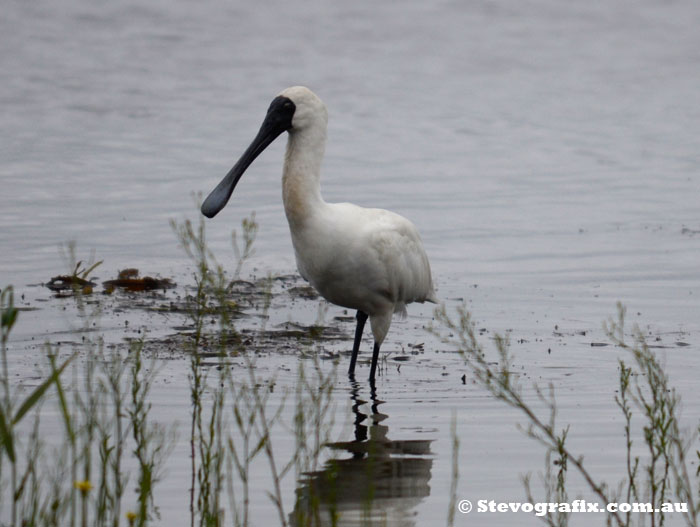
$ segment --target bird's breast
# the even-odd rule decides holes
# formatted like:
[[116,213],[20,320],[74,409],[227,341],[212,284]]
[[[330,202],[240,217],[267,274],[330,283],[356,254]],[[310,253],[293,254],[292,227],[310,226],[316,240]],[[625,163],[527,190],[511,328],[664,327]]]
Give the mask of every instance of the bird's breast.
[[311,283],[323,297],[332,303],[352,309],[359,309],[369,314],[390,309],[394,301],[391,285],[384,263],[378,259],[374,248],[364,243],[360,231],[344,228],[342,222],[338,226],[338,218],[317,218],[305,223],[303,228],[292,229],[292,239],[299,271],[304,278]]

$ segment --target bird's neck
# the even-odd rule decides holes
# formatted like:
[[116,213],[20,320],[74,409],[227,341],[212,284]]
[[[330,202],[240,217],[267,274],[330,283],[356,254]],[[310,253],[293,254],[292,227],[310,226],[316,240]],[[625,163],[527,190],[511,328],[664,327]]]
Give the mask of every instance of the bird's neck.
[[325,149],[326,131],[325,126],[319,126],[290,131],[286,150],[283,174],[283,200],[286,214],[290,227],[301,226],[316,210],[325,204],[321,196],[320,187],[320,169]]

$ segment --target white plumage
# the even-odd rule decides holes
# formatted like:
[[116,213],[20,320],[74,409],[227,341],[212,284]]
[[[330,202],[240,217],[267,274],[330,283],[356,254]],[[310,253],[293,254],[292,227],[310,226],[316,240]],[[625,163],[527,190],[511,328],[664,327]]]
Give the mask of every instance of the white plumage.
[[284,206],[289,225],[299,271],[328,301],[357,311],[357,327],[349,373],[353,376],[355,363],[365,322],[368,316],[375,342],[370,378],[373,383],[379,349],[388,332],[394,312],[406,315],[406,305],[413,302],[436,302],[429,262],[417,230],[409,220],[390,211],[364,208],[348,203],[325,203],[320,192],[320,170],[325,148],[327,121],[327,110],[322,101],[309,89],[297,86],[285,89],[272,103],[258,135],[238,162],[202,205],[202,213],[211,218],[224,207],[241,175],[260,152],[285,130],[289,133],[282,179]]

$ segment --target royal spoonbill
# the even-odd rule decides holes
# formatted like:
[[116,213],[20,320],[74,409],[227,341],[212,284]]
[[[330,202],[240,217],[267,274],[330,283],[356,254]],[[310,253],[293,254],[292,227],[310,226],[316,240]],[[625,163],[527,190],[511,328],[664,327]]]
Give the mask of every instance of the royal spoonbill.
[[308,88],[298,86],[285,89],[273,100],[257,135],[238,161],[202,204],[201,212],[210,219],[224,208],[241,176],[258,155],[279,135],[287,130],[288,136],[282,179],[284,209],[288,220],[298,269],[302,277],[313,285],[324,298],[334,304],[357,311],[355,336],[349,371],[353,375],[365,323],[369,317],[374,340],[374,345],[369,379],[374,381],[380,347],[386,336],[394,313],[406,315],[406,305],[413,302],[438,302],[433,287],[429,262],[416,227],[404,217],[386,210],[364,208],[348,203],[326,203],[320,193],[320,169],[325,148],[327,124],[327,110],[321,99]]

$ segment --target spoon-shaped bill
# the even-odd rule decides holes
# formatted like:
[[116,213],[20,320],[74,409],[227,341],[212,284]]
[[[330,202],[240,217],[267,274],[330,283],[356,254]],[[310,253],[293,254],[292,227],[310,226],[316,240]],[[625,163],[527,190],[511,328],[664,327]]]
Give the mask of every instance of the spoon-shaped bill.
[[223,209],[229,200],[237,183],[245,171],[264,149],[270,144],[283,132],[291,128],[291,122],[294,111],[294,105],[287,97],[277,97],[272,103],[257,135],[238,161],[223,179],[209,195],[201,206],[201,212],[210,219]]

